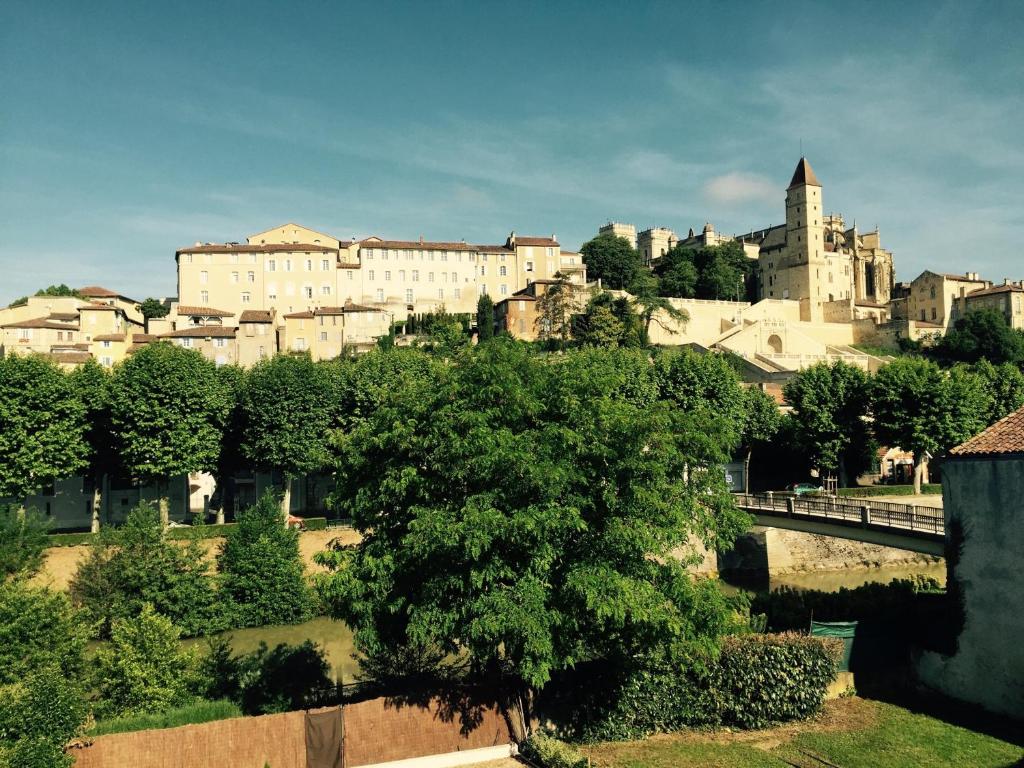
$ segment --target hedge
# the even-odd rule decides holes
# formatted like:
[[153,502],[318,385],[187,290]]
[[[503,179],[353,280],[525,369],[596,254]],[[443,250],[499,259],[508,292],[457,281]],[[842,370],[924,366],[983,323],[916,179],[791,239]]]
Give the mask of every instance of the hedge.
[[[912,485],[878,485],[862,487],[841,488],[837,490],[837,494],[841,497],[901,496],[916,494]],[[923,484],[920,493],[930,495],[937,495],[942,493],[942,484]]]
[[588,761],[577,748],[542,732],[537,732],[519,745],[519,753],[528,762],[540,768],[588,768]]
[[545,688],[541,708],[564,736],[585,742],[640,739],[657,732],[670,732],[689,727],[717,727],[762,728],[772,724],[810,716],[818,710],[830,684],[835,678],[843,650],[842,640],[785,633],[774,635],[745,634],[724,638],[719,656],[702,664],[699,660],[647,662],[626,673],[609,665],[594,665],[576,670],[572,677],[557,681],[552,692]]
[[309,531],[324,530],[327,528],[327,519],[324,517],[311,517],[304,519],[305,528]]

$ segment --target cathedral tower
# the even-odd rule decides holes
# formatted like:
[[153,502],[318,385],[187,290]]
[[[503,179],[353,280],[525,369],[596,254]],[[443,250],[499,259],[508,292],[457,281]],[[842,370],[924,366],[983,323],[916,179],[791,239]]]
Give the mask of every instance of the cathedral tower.
[[786,239],[790,264],[807,264],[820,261],[824,247],[823,238],[822,189],[809,163],[804,157],[798,163],[787,191],[786,202]]

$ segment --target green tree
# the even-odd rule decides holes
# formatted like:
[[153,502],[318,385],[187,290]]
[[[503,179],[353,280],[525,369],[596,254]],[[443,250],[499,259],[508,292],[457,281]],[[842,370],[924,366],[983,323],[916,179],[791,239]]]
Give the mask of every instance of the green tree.
[[697,298],[705,299],[738,301],[750,298],[753,276],[758,263],[745,255],[741,244],[734,240],[720,245],[701,248],[694,252],[693,258],[698,274],[696,289]]
[[671,335],[678,334],[680,326],[685,326],[689,319],[688,312],[675,307],[668,298],[660,295],[657,278],[648,274],[637,277],[628,289],[633,295],[631,306],[633,311],[640,319],[640,336],[642,347],[650,344],[650,330],[652,322]]
[[215,471],[221,446],[222,432],[229,409],[229,395],[213,364],[196,351],[164,343],[146,345],[115,368],[112,382],[110,408],[115,446],[127,471],[141,482],[157,484],[161,520],[166,525],[169,515],[168,493],[170,478],[196,472]]
[[226,623],[223,608],[219,604],[204,550],[196,538],[183,542],[169,540],[157,512],[147,505],[141,505],[130,511],[125,524],[116,528],[105,528],[72,579],[70,589],[72,599],[98,627],[101,636],[108,636],[114,621],[138,616],[145,604],[150,604],[191,636],[224,628]]
[[484,293],[479,298],[477,304],[477,315],[478,341],[483,342],[488,340],[493,337],[495,320],[494,311],[494,305],[493,301],[488,294]]
[[239,514],[236,526],[228,531],[220,548],[217,561],[221,577],[221,596],[231,600],[234,624],[241,627],[298,623],[308,618],[311,612],[312,595],[306,581],[304,564],[299,548],[298,531],[280,526],[280,505],[274,494],[267,492],[253,506]]
[[77,289],[73,289],[63,283],[58,285],[51,285],[44,289],[38,289],[34,296],[72,297],[82,298],[81,294]]
[[695,297],[698,279],[698,272],[693,260],[694,251],[689,248],[684,248],[676,246],[657,262],[653,270],[659,281],[659,291],[663,296],[683,298]]
[[873,381],[872,392],[875,433],[885,444],[912,451],[914,455],[914,488],[917,493],[926,474],[929,456],[937,456],[982,430],[987,424],[987,418],[992,408],[990,396],[986,393],[984,379],[962,367],[948,372],[942,371],[934,362],[919,358],[901,358],[879,369]]
[[0,503],[0,581],[13,575],[33,575],[42,567],[44,551],[48,543],[47,536],[50,526],[49,520],[33,509],[25,511],[14,505]]
[[928,350],[929,355],[944,363],[966,362],[971,363],[984,359],[995,365],[1009,362],[1019,365],[1024,362],[1024,333],[1010,327],[1000,311],[992,309],[982,309],[970,312],[956,321],[953,328]]
[[72,765],[75,759],[64,751],[65,746],[81,732],[87,716],[87,706],[78,684],[57,665],[46,665],[30,672],[15,684],[0,686],[0,765],[16,768],[64,768]]
[[756,447],[768,447],[778,435],[781,427],[782,416],[778,406],[773,398],[757,386],[750,386],[744,390],[744,406],[745,414],[741,442],[746,448],[745,492],[749,492],[750,469],[752,456]]
[[224,387],[229,405],[222,432],[222,444],[215,471],[217,504],[215,523],[223,524],[228,514],[234,515],[236,493],[235,476],[248,466],[239,448],[243,440],[245,426],[241,400],[247,374],[246,370],[237,365],[224,365],[217,368],[217,374]]
[[831,364],[822,362],[800,371],[785,386],[783,391],[787,403],[792,406],[792,415],[798,439],[817,467],[827,473],[838,472],[840,484],[845,487],[866,466],[870,444],[870,436],[864,418],[868,412],[870,393],[868,376],[860,369],[839,360]]
[[140,306],[140,311],[146,320],[162,318],[166,316],[169,312],[169,308],[162,302],[158,299],[150,297],[144,300]]
[[737,375],[727,359],[722,355],[711,353],[702,355],[689,350],[673,351],[658,356],[657,365],[663,397],[675,403],[686,412],[700,414],[706,419],[717,422],[724,442],[734,449],[739,443],[746,420],[746,399]]
[[33,671],[55,664],[67,677],[75,677],[81,673],[83,666],[83,653],[88,637],[88,628],[81,615],[73,609],[66,595],[42,586],[32,585],[21,578],[0,583],[0,685],[18,683]]
[[241,405],[243,424],[242,454],[261,469],[280,472],[283,477],[284,491],[282,495],[281,511],[286,519],[290,511],[292,484],[299,477],[324,470],[330,461],[330,431],[334,423],[330,371],[326,366],[312,362],[308,354],[279,355],[259,363],[248,372],[242,392]]
[[633,282],[643,269],[639,254],[627,239],[608,234],[604,234],[596,237],[581,246],[580,251],[587,266],[588,278],[595,280],[600,279],[604,287],[615,290],[624,289]]
[[9,497],[19,502],[55,480],[73,476],[87,465],[85,409],[76,394],[69,377],[52,362],[40,356],[10,354],[0,359],[0,484],[0,497]]
[[111,388],[111,378],[109,372],[90,358],[70,374],[72,385],[84,407],[87,427],[85,436],[89,451],[89,477],[92,483],[91,520],[91,532],[99,532],[102,506],[107,502],[101,497],[107,478],[118,466],[118,456],[113,444],[110,408]]
[[536,303],[538,315],[536,321],[538,340],[562,346],[569,340],[571,334],[573,310],[575,306],[574,289],[566,276],[559,272],[555,276],[555,281],[547,285],[546,289],[538,297]]
[[625,329],[623,322],[615,313],[614,298],[609,292],[599,292],[590,299],[584,313],[579,319],[574,334],[583,344],[595,346],[612,348],[620,346],[624,341]]
[[990,424],[998,420],[1024,406],[1024,374],[1016,365],[1009,363],[995,365],[984,359],[967,369],[982,378],[985,383],[985,390],[990,400],[990,406],[985,420]]
[[192,691],[197,682],[195,678],[197,660],[193,651],[183,649],[180,640],[181,631],[168,618],[157,613],[151,605],[145,604],[137,617],[116,619],[112,625],[110,643],[97,652],[94,670],[94,685],[100,695],[96,710],[98,716],[108,718],[148,713],[156,713],[185,704],[194,698]]
[[464,653],[477,671],[503,669],[526,686],[543,686],[553,672],[590,657],[621,663],[649,646],[711,642],[723,624],[712,584],[694,580],[671,553],[695,537],[713,546],[726,546],[750,521],[733,504],[720,471],[701,471],[721,465],[728,453],[723,439],[696,416],[660,399],[652,367],[641,352],[589,349],[545,361],[515,342],[497,339],[425,379],[410,379],[362,423],[339,437],[338,484],[334,502],[364,536],[356,548],[332,550],[319,558],[334,571],[318,580],[325,600],[355,630],[358,647],[374,659],[380,655]]

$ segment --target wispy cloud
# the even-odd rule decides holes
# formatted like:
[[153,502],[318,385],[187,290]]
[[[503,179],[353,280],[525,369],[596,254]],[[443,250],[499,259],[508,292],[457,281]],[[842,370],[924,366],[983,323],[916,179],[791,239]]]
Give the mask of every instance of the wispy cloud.
[[771,180],[761,175],[738,172],[732,172],[709,179],[704,185],[703,191],[706,198],[712,203],[726,204],[730,205],[752,201],[769,202],[777,201],[779,194],[779,186]]

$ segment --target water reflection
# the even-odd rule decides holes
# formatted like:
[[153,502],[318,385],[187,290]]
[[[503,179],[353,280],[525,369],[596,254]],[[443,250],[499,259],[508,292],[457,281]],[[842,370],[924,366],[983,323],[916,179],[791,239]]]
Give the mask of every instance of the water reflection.
[[840,569],[768,575],[763,573],[756,575],[733,573],[722,573],[721,581],[727,592],[743,589],[759,591],[769,589],[773,590],[784,586],[804,590],[837,591],[841,588],[855,588],[868,583],[888,583],[894,579],[908,579],[918,575],[933,578],[944,587],[946,579],[946,567],[944,562]]

